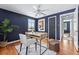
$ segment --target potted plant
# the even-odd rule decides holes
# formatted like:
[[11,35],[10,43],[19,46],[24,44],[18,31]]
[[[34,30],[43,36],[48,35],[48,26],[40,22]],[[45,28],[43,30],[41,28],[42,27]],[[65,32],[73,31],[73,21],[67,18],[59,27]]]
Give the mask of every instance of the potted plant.
[[7,46],[7,40],[8,42],[7,37],[8,33],[13,31],[13,30],[17,28],[17,26],[15,25],[11,25],[10,20],[6,18],[1,22],[3,23],[0,23],[0,29],[2,33],[0,33],[2,36],[3,34],[3,39],[0,43],[0,47],[4,47]]

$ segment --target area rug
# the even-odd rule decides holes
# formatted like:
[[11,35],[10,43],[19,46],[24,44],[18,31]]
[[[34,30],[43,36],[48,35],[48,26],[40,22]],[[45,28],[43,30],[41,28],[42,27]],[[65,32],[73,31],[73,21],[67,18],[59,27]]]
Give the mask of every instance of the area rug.
[[[40,55],[40,47],[38,43],[37,47],[37,51],[35,51],[35,45],[33,43],[28,49],[28,55]],[[23,44],[22,46],[22,49],[20,53],[19,53],[20,49],[20,45],[16,45],[18,46],[15,46],[17,50],[17,51],[20,55],[26,55],[26,48]],[[56,55],[56,52],[48,49],[45,51],[46,52],[42,54],[44,55]],[[41,50],[42,52],[47,48],[41,47]],[[46,47],[46,45],[42,45],[45,46]]]

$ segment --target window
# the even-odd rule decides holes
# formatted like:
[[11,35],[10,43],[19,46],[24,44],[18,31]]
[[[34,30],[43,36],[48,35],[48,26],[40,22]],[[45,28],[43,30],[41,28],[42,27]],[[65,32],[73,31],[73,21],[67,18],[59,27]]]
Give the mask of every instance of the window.
[[28,19],[28,31],[34,31],[35,29],[35,20],[31,19]]

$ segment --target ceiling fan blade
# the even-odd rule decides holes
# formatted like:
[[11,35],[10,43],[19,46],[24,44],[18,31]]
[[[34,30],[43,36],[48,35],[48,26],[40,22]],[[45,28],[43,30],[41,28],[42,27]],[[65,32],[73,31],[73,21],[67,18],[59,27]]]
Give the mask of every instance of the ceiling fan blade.
[[27,12],[27,14],[31,14],[35,12],[33,12]]
[[37,10],[37,7],[35,6],[32,7],[36,10]]
[[41,12],[50,11],[52,10],[46,9],[45,10],[41,10]]
[[41,12],[39,12],[43,15],[47,15],[45,13]]

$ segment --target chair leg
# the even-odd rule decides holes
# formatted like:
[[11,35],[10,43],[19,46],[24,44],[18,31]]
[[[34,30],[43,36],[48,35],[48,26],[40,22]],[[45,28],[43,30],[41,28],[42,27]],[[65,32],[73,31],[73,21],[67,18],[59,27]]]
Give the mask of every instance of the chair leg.
[[22,44],[21,42],[20,48],[20,52],[21,52]]
[[35,49],[37,52],[37,42],[35,42]]
[[28,52],[28,47],[26,47],[26,56]]

